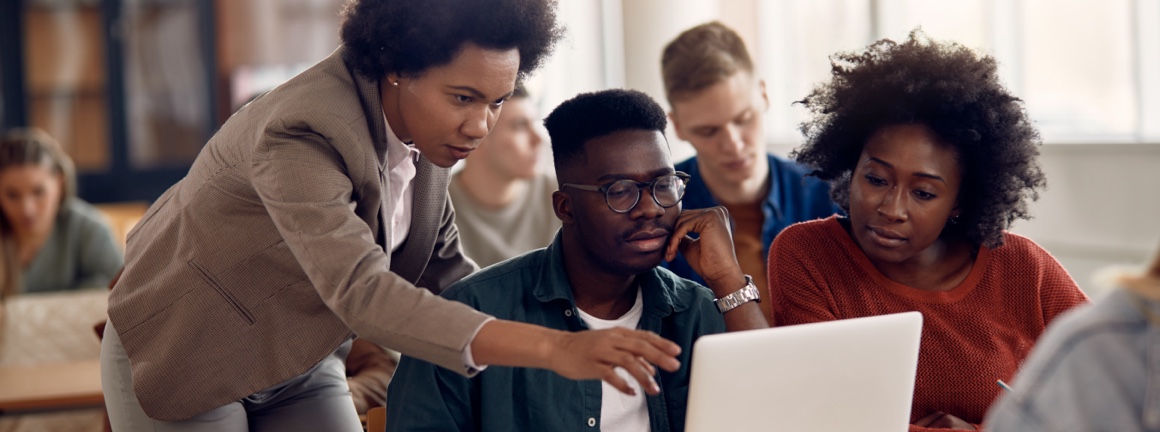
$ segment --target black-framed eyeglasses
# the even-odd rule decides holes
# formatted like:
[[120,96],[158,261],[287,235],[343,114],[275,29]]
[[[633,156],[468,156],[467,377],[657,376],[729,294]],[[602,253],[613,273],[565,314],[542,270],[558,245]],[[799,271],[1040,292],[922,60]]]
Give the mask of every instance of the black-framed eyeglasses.
[[661,176],[646,182],[637,182],[626,179],[619,180],[598,186],[563,183],[560,188],[569,187],[587,191],[601,192],[605,195],[606,203],[611,210],[617,213],[626,213],[632,210],[639,202],[642,193],[641,189],[648,187],[655,202],[663,208],[671,208],[680,202],[685,192],[686,185],[690,178],[688,174],[681,172]]

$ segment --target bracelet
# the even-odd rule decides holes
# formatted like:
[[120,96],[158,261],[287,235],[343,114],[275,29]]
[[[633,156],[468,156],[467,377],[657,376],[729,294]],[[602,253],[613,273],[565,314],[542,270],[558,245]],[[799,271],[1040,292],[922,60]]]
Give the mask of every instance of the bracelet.
[[744,275],[747,284],[739,290],[720,298],[713,300],[720,313],[724,313],[750,301],[755,301],[760,302],[760,297],[759,292],[754,284],[751,275]]

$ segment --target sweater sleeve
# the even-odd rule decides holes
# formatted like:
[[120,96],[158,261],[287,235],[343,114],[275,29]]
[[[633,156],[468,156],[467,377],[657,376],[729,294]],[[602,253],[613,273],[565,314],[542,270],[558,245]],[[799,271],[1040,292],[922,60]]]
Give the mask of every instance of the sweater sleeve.
[[789,227],[778,236],[771,246],[768,266],[769,296],[772,306],[771,325],[778,326],[838,320],[833,297],[829,294],[827,285],[816,268],[817,260],[808,256],[809,233],[800,225]]
[[1058,261],[1048,253],[1036,246],[1040,253],[1038,257],[1041,262],[1040,269],[1040,292],[1043,317],[1045,326],[1054,321],[1056,317],[1078,305],[1090,303],[1090,299],[1079,287]]

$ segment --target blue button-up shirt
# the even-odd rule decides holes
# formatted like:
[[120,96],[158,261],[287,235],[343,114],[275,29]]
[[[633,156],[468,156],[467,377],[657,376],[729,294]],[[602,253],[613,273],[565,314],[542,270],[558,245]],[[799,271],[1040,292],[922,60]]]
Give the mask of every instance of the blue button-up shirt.
[[[832,201],[829,194],[830,189],[828,183],[807,175],[809,171],[804,167],[786,159],[768,153],[769,171],[769,181],[768,194],[762,206],[764,221],[762,228],[763,258],[768,256],[769,248],[777,234],[794,223],[828,217],[841,211]],[[720,205],[707,187],[701,175],[696,156],[676,164],[675,169],[687,173],[691,176],[682,204],[682,209],[694,209],[714,207]],[[678,255],[674,261],[663,265],[680,277],[691,279],[701,284],[706,283],[692,268],[682,256]]]
[[1160,431],[1160,327],[1145,316],[1160,317],[1160,301],[1149,300],[1120,288],[1090,305],[1080,307],[1056,319],[1042,336],[1012,384],[1013,392],[1003,394],[988,414],[984,426],[990,431]]
[[[600,428],[602,386],[599,380],[573,381],[548,370],[492,366],[470,379],[420,360],[404,356],[388,388],[387,407],[387,431],[435,430],[451,431],[594,431]],[[535,324],[564,331],[580,331],[588,329],[578,315],[571,287],[564,270],[560,234],[551,245],[487,268],[452,285],[442,296],[465,303],[498,318]],[[641,288],[643,308],[639,329],[652,331],[682,347],[680,369],[672,373],[658,369],[657,381],[662,394],[648,397],[647,406],[652,431],[683,431],[693,342],[702,335],[725,332],[724,320],[713,303],[713,294],[706,288],[659,267],[637,276]]]

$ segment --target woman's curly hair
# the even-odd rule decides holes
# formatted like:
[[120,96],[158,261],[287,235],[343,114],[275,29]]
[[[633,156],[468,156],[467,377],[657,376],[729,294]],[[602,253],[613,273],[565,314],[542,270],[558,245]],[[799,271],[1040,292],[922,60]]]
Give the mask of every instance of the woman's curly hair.
[[996,61],[955,43],[932,41],[919,29],[915,29],[902,44],[884,38],[861,52],[844,52],[831,57],[832,81],[817,85],[806,98],[797,102],[808,108],[812,117],[799,126],[805,137],[805,144],[791,154],[797,161],[813,168],[812,174],[831,183],[833,200],[848,213],[851,176],[867,140],[883,127],[898,124],[921,124],[929,127],[942,142],[953,147],[963,173],[958,199],[960,214],[957,223],[947,224],[941,235],[962,237],[976,246],[999,247],[1003,242],[1003,232],[1015,219],[1030,219],[1026,198],[1039,199],[1037,190],[1045,186],[1046,180],[1037,162],[1039,135],[1028,119],[1021,100],[1010,94],[999,82]]
[[363,75],[378,80],[388,73],[397,73],[404,76],[420,74],[428,68],[449,63],[467,41],[489,49],[518,49],[520,56],[519,74],[521,79],[539,67],[564,33],[556,21],[556,0],[349,0],[342,10],[341,39],[346,47],[345,60]]

